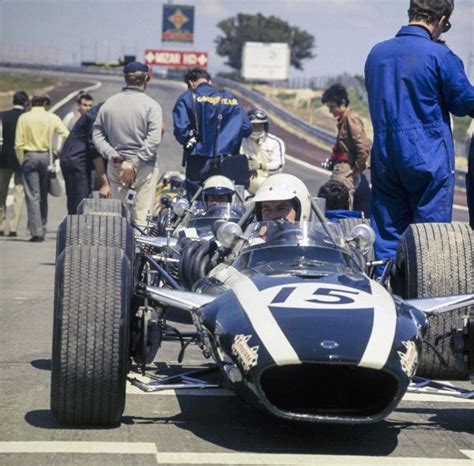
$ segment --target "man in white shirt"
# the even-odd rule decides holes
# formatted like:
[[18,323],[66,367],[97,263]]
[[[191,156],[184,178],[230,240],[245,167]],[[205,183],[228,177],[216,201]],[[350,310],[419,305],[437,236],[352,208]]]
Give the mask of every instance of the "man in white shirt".
[[249,167],[251,174],[250,184],[248,191],[254,195],[262,183],[271,175],[281,173],[285,163],[285,145],[281,139],[269,133],[269,119],[267,115],[263,110],[257,109],[253,109],[247,113],[253,130],[251,136],[242,140],[240,152],[246,155],[249,160]]

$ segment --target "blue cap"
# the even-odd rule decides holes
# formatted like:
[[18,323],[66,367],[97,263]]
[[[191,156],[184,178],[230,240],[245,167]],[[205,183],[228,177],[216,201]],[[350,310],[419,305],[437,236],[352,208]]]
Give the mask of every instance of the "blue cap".
[[146,65],[140,62],[132,62],[127,64],[126,64],[123,69],[123,73],[126,74],[138,72],[148,73],[150,68]]

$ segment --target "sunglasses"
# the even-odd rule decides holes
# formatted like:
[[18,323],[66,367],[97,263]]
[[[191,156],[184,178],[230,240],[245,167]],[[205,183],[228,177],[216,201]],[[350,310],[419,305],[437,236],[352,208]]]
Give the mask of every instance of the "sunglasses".
[[441,29],[443,34],[444,33],[448,32],[451,28],[452,25],[448,19],[446,19],[443,23],[442,29]]

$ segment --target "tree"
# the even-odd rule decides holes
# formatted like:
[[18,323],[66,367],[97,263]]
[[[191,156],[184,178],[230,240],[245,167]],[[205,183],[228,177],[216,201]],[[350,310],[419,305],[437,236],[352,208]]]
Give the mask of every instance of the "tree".
[[290,26],[287,22],[275,16],[264,17],[260,12],[256,15],[240,14],[234,16],[218,22],[218,28],[224,33],[215,39],[217,55],[227,57],[226,65],[240,71],[242,65],[241,61],[244,42],[261,42],[268,43],[273,42],[288,43],[290,47],[290,64],[299,70],[303,69],[302,61],[314,57],[313,52],[315,45],[315,39],[313,35],[294,26]]

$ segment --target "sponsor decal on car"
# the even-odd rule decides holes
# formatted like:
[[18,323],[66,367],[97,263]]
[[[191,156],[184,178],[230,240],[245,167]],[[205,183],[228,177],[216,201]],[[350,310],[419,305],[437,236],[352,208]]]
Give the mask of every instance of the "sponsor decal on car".
[[418,361],[418,353],[416,345],[413,341],[405,341],[401,344],[406,348],[406,352],[399,351],[397,352],[399,356],[402,369],[410,378],[413,375],[417,365]]
[[248,343],[252,335],[245,335],[241,334],[235,336],[234,341],[232,345],[232,353],[238,360],[241,364],[245,372],[247,372],[253,367],[257,364],[259,346],[250,347]]

